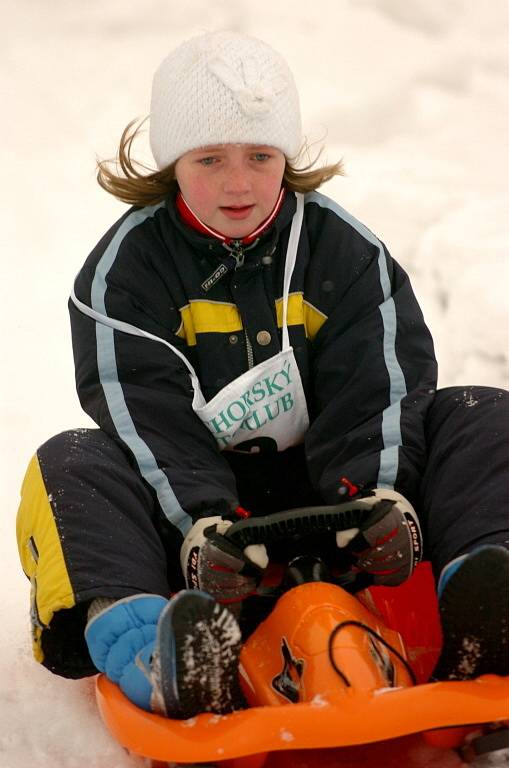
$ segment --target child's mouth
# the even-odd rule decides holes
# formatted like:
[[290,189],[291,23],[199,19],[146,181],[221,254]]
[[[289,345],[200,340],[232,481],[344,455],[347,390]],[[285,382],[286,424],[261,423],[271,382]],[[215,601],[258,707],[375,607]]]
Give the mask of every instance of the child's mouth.
[[221,206],[220,208],[222,212],[229,218],[234,219],[244,219],[248,217],[253,209],[255,204],[243,206]]

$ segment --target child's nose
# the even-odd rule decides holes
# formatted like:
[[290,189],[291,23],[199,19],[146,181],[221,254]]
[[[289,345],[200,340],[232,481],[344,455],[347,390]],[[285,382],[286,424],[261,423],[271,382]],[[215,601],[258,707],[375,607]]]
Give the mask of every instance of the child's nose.
[[251,183],[248,171],[243,166],[239,165],[228,169],[224,181],[224,192],[232,194],[243,194],[249,192],[251,189]]

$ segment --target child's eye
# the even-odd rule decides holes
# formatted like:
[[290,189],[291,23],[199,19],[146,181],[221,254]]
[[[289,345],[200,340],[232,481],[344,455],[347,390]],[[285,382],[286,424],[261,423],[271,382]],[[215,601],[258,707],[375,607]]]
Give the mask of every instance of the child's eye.
[[212,156],[207,156],[209,157],[200,158],[198,162],[204,166],[209,166],[215,163],[217,159],[218,158],[216,158]]
[[258,162],[262,162],[270,158],[270,154],[262,152],[258,152],[253,155],[254,159]]

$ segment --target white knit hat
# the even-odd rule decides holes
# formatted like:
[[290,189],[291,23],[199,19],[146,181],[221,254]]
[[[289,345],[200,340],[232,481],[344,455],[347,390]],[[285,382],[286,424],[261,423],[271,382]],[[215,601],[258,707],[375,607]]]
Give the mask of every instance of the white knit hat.
[[163,61],[154,75],[152,91],[150,122],[150,140],[152,152],[159,169],[166,167],[187,152],[203,146],[231,143],[262,144],[278,148],[290,159],[299,153],[302,141],[299,100],[293,76],[283,58],[267,44],[257,39],[233,32],[217,32],[203,35],[184,42]]

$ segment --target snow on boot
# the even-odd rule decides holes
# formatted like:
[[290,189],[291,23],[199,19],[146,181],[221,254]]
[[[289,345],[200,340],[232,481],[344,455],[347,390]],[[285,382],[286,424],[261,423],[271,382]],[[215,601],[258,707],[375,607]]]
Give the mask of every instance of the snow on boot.
[[432,675],[433,680],[460,680],[471,679],[484,674],[509,675],[509,553],[504,547],[489,545],[480,548],[450,563],[443,571],[438,588],[440,613],[443,637],[443,648]]
[[155,646],[151,661],[151,678],[153,685],[152,707],[169,717],[183,719],[192,717],[202,712],[225,714],[242,707],[243,701],[238,678],[239,657],[241,646],[241,633],[236,619],[228,609],[218,603],[207,593],[197,590],[183,590],[175,595],[162,612],[158,624]]

